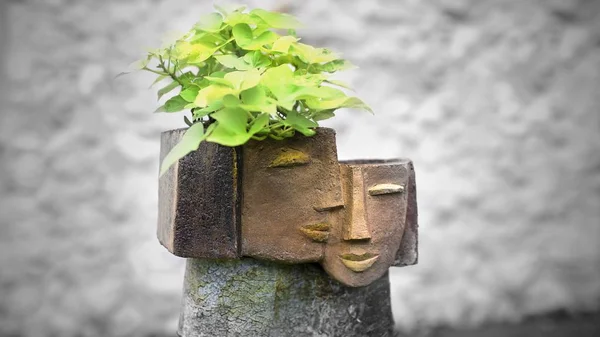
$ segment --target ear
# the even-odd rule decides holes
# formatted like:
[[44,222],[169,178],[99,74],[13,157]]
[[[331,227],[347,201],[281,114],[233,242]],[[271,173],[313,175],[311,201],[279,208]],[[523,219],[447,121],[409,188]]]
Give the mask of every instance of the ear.
[[412,161],[408,161],[407,165],[408,177],[407,185],[405,190],[407,203],[405,226],[403,237],[393,266],[406,266],[418,264],[418,214],[417,205],[416,182],[415,170]]

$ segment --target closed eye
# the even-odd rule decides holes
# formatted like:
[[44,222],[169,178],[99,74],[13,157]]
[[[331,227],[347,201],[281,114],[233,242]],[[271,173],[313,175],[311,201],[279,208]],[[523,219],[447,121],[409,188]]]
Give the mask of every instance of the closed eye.
[[270,168],[281,167],[292,167],[297,166],[306,165],[310,163],[311,159],[309,155],[301,151],[289,148],[283,148],[278,156],[271,162],[269,166]]
[[368,191],[369,195],[373,196],[390,194],[401,193],[404,191],[404,186],[396,184],[378,184],[369,188]]

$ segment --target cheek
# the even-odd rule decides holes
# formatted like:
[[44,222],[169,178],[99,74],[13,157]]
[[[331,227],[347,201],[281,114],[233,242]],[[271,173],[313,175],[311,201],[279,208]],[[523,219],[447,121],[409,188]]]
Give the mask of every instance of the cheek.
[[383,251],[390,250],[395,252],[399,247],[403,235],[404,227],[402,205],[402,198],[390,195],[370,198],[367,202],[368,219],[371,233],[371,240],[370,242],[372,249]]

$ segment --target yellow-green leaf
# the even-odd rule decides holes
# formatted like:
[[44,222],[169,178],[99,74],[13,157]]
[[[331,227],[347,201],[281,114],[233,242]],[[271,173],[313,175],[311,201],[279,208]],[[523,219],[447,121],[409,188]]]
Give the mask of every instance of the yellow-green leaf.
[[294,29],[302,27],[302,25],[297,19],[292,16],[288,14],[273,12],[261,9],[255,9],[250,12],[250,14],[258,17],[271,27],[278,29]]
[[226,95],[235,93],[235,90],[229,87],[217,84],[213,84],[209,86],[200,90],[194,102],[196,106],[201,107],[206,107],[210,104],[215,101],[220,100]]
[[158,99],[162,98],[165,94],[167,94],[179,86],[179,83],[175,81],[173,81],[173,82],[159,90],[158,93]]
[[273,43],[271,50],[277,52],[284,53],[288,53],[290,46],[294,43],[298,41],[298,39],[292,36],[283,36]]
[[197,28],[204,31],[211,32],[217,32],[221,30],[221,27],[223,23],[223,17],[221,14],[217,13],[211,13],[201,18],[201,19],[197,24]]
[[205,139],[206,135],[204,132],[204,127],[202,123],[197,123],[188,128],[179,143],[175,145],[162,161],[160,172],[160,177],[174,164],[182,158],[194,151],[197,150],[201,142]]
[[244,59],[245,58],[238,58],[237,56],[233,55],[217,55],[219,56],[215,56],[215,58],[218,62],[226,67],[239,70],[247,70],[252,69],[252,65],[248,64]]
[[243,48],[245,45],[249,45],[253,40],[253,35],[252,30],[248,24],[244,23],[239,23],[234,26],[232,30],[232,33],[235,40],[238,45]]
[[252,123],[248,132],[250,136],[252,136],[261,131],[265,128],[267,127],[270,118],[268,114],[261,114],[257,116],[257,117]]
[[236,71],[228,73],[224,76],[225,80],[229,81],[238,92],[249,89],[258,85],[261,79],[261,76],[259,71],[255,69],[252,69],[247,71]]
[[200,89],[199,87],[193,86],[191,87],[189,87],[182,91],[180,94],[181,97],[188,102],[194,102],[197,96]]

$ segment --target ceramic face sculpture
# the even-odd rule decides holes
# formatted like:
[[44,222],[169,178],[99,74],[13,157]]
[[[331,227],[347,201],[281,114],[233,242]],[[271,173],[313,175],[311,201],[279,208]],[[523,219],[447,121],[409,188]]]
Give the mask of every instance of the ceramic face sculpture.
[[390,266],[415,264],[417,246],[416,200],[413,164],[408,160],[338,162],[334,130],[319,128],[317,135],[310,137],[295,137],[281,141],[254,141],[236,149],[207,145],[193,155],[185,158],[161,180],[159,204],[159,239],[174,255],[195,258],[238,258],[245,256],[290,264],[314,262],[320,263],[329,275],[348,286],[365,286],[384,275]]
[[294,138],[282,141],[253,142],[245,146],[243,151],[242,206],[242,255],[246,256],[289,263],[314,262],[322,260],[331,227],[330,210],[342,208],[344,204],[333,130],[324,130],[313,137],[307,138]]
[[330,275],[346,285],[355,286],[367,285],[382,276],[396,261],[403,237],[407,215],[407,187],[409,183],[410,162],[406,161],[375,161],[337,162],[334,136],[330,134],[321,132],[308,142],[304,139],[300,142],[288,141],[284,143],[255,142],[244,148],[244,157],[242,186],[244,198],[242,210],[242,255],[286,263],[319,262]]
[[321,263],[326,271],[334,278],[350,286],[363,286],[369,284],[385,274],[390,266],[394,265],[403,238],[406,215],[407,197],[405,190],[408,184],[408,171],[405,162],[398,161],[382,162],[341,163],[344,196],[344,208],[335,213],[332,229],[325,250],[325,255]]

